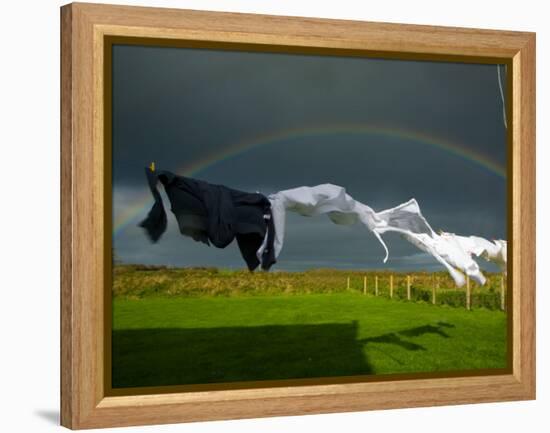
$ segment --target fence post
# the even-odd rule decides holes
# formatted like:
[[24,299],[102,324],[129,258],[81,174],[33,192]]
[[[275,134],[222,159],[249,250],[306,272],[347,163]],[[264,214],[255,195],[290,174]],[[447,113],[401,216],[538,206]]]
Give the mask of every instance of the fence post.
[[501,275],[500,283],[501,293],[501,310],[505,311],[505,290],[504,277],[505,276]]
[[393,275],[390,275],[390,298],[393,298]]
[[363,287],[363,292],[365,296],[367,293],[367,278],[368,277],[364,276]]
[[411,298],[411,279],[410,275],[407,275],[407,298],[410,302]]
[[470,310],[471,306],[471,301],[470,296],[471,298],[470,284],[470,280],[469,276],[466,276],[466,306],[467,310]]
[[434,281],[432,287],[432,304],[435,305],[436,303],[436,287],[440,286],[439,285],[439,278],[437,275],[434,279]]
[[375,296],[378,296],[378,276],[375,276]]
[[347,289],[349,292],[350,288],[350,277],[347,277]]

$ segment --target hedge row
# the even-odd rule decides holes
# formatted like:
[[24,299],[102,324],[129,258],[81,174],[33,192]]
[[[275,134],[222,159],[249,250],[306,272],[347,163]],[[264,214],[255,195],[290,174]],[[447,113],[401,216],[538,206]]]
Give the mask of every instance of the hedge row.
[[[311,270],[304,272],[253,272],[212,268],[172,268],[161,266],[126,265],[113,267],[113,295],[117,297],[140,298],[151,296],[226,296],[321,293],[333,293],[349,291],[362,293],[364,289],[364,277],[367,277],[367,294],[374,295],[375,277],[378,277],[379,296],[389,297],[390,287],[390,275],[393,275],[393,295],[395,299],[407,299],[407,274],[384,271],[355,271],[324,269]],[[465,288],[455,289],[453,281],[444,273],[417,272],[408,274],[411,278],[411,300],[432,303],[432,289],[437,281],[439,285],[436,295],[436,303],[465,308],[466,302]],[[472,283],[471,300],[472,308],[484,307],[491,309],[500,309],[500,290],[501,278],[500,274],[487,274],[488,283],[481,287]]]

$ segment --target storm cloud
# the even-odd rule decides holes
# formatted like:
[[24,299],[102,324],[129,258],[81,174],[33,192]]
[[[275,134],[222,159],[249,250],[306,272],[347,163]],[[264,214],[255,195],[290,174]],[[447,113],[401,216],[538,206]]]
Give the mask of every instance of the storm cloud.
[[[157,167],[239,189],[267,194],[283,189],[329,182],[344,186],[349,194],[377,210],[395,206],[415,196],[431,227],[465,235],[474,234],[489,238],[506,238],[506,178],[496,172],[495,167],[506,167],[506,137],[495,65],[413,61],[290,54],[118,45],[113,48],[113,203],[115,222],[148,195],[143,167],[155,160]],[[385,235],[391,253],[387,265],[382,265],[383,251],[372,235],[362,227],[334,226],[326,217],[307,218],[289,214],[284,248],[274,269],[297,270],[322,267],[361,268],[438,269],[442,266],[395,235]],[[157,244],[151,244],[137,224],[148,212],[146,205],[128,218],[128,223],[112,235],[117,258],[123,262],[193,266],[245,267],[235,245],[222,250],[200,244],[178,234],[174,216],[169,212],[169,229]],[[236,147],[241,152],[227,152]]]

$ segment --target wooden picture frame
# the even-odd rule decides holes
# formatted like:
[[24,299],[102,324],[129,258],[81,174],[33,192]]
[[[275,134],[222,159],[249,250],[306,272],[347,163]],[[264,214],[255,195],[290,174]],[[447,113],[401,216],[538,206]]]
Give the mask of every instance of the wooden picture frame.
[[[289,17],[75,3],[61,7],[61,396],[61,425],[74,429],[334,412],[533,399],[535,395],[535,34],[531,33]],[[106,170],[106,120],[110,115],[110,108],[104,105],[107,40],[119,37],[145,38],[157,41],[184,41],[202,46],[209,43],[244,46],[257,50],[323,53],[336,50],[345,54],[410,59],[496,62],[508,64],[511,70],[510,93],[512,102],[508,108],[511,147],[509,216],[511,220],[510,274],[508,304],[512,312],[509,328],[511,371],[491,375],[430,377],[425,376],[357,382],[349,380],[338,383],[243,387],[239,389],[202,389],[186,392],[116,395],[110,394],[105,356],[109,343],[110,310],[105,290],[109,268],[105,241],[110,235],[111,204],[104,199],[110,185]]]

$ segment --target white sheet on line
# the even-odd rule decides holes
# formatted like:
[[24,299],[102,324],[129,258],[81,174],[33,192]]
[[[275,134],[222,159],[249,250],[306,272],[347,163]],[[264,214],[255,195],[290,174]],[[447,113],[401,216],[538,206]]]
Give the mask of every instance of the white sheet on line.
[[502,272],[506,273],[507,269],[507,242],[502,239],[490,241],[484,238],[477,236],[462,236],[451,233],[444,233],[441,235],[452,237],[455,239],[468,254],[483,258],[500,266]]
[[[420,249],[430,254],[446,268],[458,286],[464,285],[465,281],[463,273],[483,285],[486,280],[472,256],[473,255],[496,259],[504,256],[494,248],[485,245],[486,249],[465,248],[466,242],[455,235],[435,233],[420,211],[418,204],[414,198],[393,208],[377,212],[368,206],[352,198],[343,187],[331,184],[323,184],[312,187],[304,186],[275,193],[268,196],[272,207],[272,214],[275,230],[274,248],[276,258],[280,253],[284,242],[286,211],[292,211],[304,216],[313,216],[325,214],[336,224],[344,225],[363,224],[374,234],[381,243],[385,251],[384,263],[389,258],[388,248],[380,235],[387,232],[397,232]],[[257,253],[259,258],[266,246],[267,235]],[[472,246],[481,243],[471,241]]]

